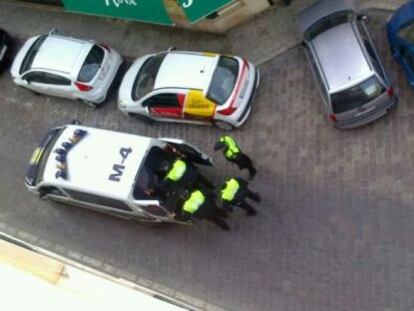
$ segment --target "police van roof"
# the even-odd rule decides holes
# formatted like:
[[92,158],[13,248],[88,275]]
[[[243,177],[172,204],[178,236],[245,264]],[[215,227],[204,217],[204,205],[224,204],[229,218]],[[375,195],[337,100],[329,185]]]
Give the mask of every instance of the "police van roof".
[[[75,125],[68,125],[63,131],[57,140],[52,150],[59,148],[72,137],[75,130],[80,129],[87,132],[85,136],[68,151],[66,157],[67,179],[60,178],[56,178],[57,166],[56,153],[52,151],[46,163],[44,172],[43,181],[52,184],[58,185],[64,189],[66,188],[106,196],[113,198],[124,199],[129,198],[135,178],[142,162],[146,155],[148,150],[154,141],[152,138],[106,130]],[[118,170],[113,169],[116,166]]]

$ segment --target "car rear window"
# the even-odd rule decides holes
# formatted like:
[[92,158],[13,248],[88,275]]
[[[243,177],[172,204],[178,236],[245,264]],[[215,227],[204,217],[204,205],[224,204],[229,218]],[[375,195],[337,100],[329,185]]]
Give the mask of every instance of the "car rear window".
[[31,68],[33,61],[41,46],[47,37],[47,35],[42,35],[44,36],[41,36],[37,39],[35,41],[29,49],[26,54],[22,62],[19,72],[21,74],[27,71]]
[[132,97],[135,101],[139,99],[152,91],[153,91],[157,75],[163,61],[167,53],[161,53],[163,54],[158,54],[146,60],[139,71],[137,76],[134,82],[132,90]]
[[381,83],[376,76],[372,76],[372,77],[353,87],[337,93],[331,95],[332,104],[334,113],[340,113],[355,109],[365,104],[378,97],[385,92],[385,87]]
[[336,12],[325,17],[319,20],[313,24],[308,28],[304,34],[305,39],[309,41],[313,40],[315,38],[322,33],[329,29],[348,22],[352,21],[354,13],[351,11],[339,11],[341,12]]
[[213,75],[212,81],[210,85],[209,89],[207,93],[207,97],[212,100],[218,105],[222,105],[226,103],[233,91],[238,77],[239,69],[239,64],[237,60],[233,58],[232,57],[220,57],[218,64]]
[[77,80],[80,82],[90,82],[95,76],[100,68],[101,65],[104,58],[105,53],[103,49],[97,45],[94,45],[90,51],[81,69]]
[[414,43],[414,23],[413,23],[404,27],[398,31],[398,36],[410,43]]

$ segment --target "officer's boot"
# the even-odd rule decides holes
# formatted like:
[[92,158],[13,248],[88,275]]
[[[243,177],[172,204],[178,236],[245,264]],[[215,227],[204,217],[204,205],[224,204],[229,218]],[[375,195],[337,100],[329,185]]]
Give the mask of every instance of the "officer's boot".
[[212,222],[218,226],[222,229],[226,231],[230,231],[230,227],[229,226],[226,222],[226,221],[221,218],[217,216],[212,219]]
[[244,209],[246,212],[248,216],[253,216],[257,214],[257,211],[251,206],[247,203],[245,202],[243,202],[240,207]]
[[257,193],[253,192],[252,191],[248,189],[247,196],[249,198],[256,202],[260,203],[261,202],[261,198],[260,197]]

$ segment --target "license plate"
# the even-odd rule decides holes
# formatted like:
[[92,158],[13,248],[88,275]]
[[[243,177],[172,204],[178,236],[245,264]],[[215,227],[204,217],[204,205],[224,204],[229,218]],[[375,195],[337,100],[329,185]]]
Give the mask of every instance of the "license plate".
[[363,111],[355,113],[354,116],[357,117],[358,117],[372,111],[376,108],[376,106],[372,106]]
[[99,78],[100,80],[104,80],[109,70],[109,65],[105,65],[105,66],[101,68],[101,72]]
[[5,46],[1,49],[0,54],[0,62],[2,60],[7,50],[7,46]]

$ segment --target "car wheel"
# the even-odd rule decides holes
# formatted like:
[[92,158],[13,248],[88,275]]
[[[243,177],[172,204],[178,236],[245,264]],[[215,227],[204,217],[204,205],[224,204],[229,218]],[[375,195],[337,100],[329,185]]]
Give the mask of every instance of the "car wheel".
[[133,117],[142,122],[145,124],[149,125],[153,125],[155,121],[152,119],[146,116],[136,113],[128,113],[128,115]]
[[235,130],[234,129],[235,127],[229,123],[228,123],[224,121],[214,121],[214,125],[222,130],[227,131]]
[[85,105],[93,109],[95,109],[101,107],[102,105],[94,103],[90,101],[85,100],[81,100]]

